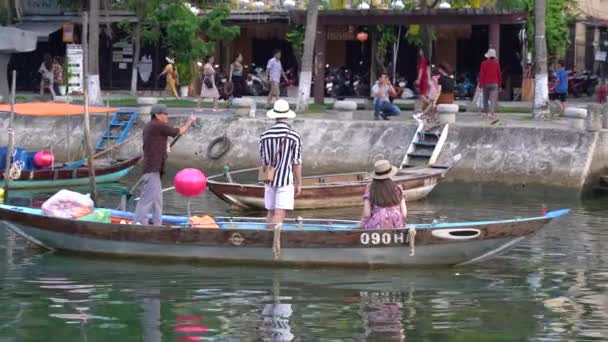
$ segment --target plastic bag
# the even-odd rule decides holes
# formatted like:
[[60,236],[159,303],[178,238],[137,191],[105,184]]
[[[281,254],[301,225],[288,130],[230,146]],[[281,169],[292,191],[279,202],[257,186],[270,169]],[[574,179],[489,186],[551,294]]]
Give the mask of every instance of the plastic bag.
[[112,222],[111,217],[110,210],[106,209],[96,209],[93,213],[82,217],[78,218],[79,221],[85,221],[103,223],[110,223]]
[[483,109],[483,92],[481,88],[477,88],[472,101],[475,107],[480,110]]
[[42,204],[41,208],[44,215],[54,217],[70,219],[75,218],[79,218],[93,213],[94,209],[94,204],[89,195],[85,195],[68,190],[62,189]]

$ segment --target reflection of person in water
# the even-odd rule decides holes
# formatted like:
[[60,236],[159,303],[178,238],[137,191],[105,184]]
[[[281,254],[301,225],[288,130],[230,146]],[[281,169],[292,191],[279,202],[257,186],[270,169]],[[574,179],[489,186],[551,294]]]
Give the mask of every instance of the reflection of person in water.
[[362,316],[364,323],[365,331],[363,340],[368,341],[405,341],[405,333],[402,321],[402,304],[398,302],[382,302],[369,298],[362,297]]
[[272,304],[265,304],[263,311],[263,341],[282,342],[290,341],[295,337],[291,332],[291,328],[289,324],[289,320],[292,314],[292,309],[291,304],[279,303]]

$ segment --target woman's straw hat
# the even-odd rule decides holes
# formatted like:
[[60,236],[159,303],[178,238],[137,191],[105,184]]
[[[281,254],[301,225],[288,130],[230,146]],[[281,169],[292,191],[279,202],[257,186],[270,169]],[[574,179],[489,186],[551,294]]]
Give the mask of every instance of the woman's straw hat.
[[380,160],[374,163],[374,170],[372,174],[372,178],[375,179],[380,180],[392,178],[398,171],[397,167],[393,166],[388,160]]

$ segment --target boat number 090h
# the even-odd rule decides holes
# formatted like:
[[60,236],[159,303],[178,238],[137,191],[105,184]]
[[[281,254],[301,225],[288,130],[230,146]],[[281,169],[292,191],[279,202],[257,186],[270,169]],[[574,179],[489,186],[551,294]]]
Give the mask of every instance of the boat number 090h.
[[373,233],[362,233],[360,236],[360,243],[363,245],[368,245],[370,244],[375,245],[382,244],[386,245],[391,244],[404,244],[406,239],[406,235],[402,232],[398,233],[387,233],[389,232],[381,233],[375,232]]

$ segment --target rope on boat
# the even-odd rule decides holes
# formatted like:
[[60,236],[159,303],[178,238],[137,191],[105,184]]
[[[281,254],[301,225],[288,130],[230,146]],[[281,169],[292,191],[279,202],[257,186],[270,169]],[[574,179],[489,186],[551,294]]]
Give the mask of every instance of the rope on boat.
[[416,229],[414,228],[409,228],[408,230],[408,234],[406,240],[406,242],[409,242],[410,250],[410,256],[415,256],[415,243]]
[[21,177],[21,173],[24,166],[24,163],[21,161],[15,161],[15,162],[11,164],[11,166],[9,170],[9,177],[11,180],[15,180],[20,178]]
[[273,256],[273,260],[277,261],[280,257],[281,249],[281,235],[282,223],[281,223],[274,225],[273,243],[272,250]]

